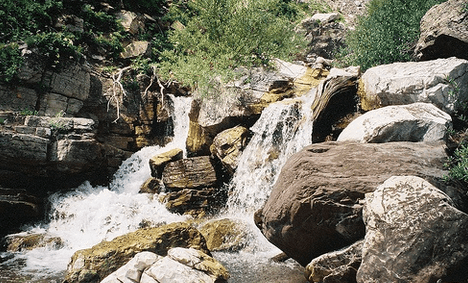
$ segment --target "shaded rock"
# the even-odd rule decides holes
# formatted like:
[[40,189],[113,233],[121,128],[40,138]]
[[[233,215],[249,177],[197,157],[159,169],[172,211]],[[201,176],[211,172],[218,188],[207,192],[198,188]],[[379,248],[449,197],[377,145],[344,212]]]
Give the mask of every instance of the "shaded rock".
[[187,188],[192,189],[190,188],[209,187],[215,185],[217,182],[216,172],[208,156],[200,156],[169,162],[165,167],[162,175],[162,179],[164,184],[168,190],[179,190]]
[[126,31],[129,32],[134,35],[145,29],[145,24],[144,22],[145,18],[133,12],[124,10],[121,10],[120,12],[116,14],[117,19],[121,21],[120,22]]
[[164,185],[161,180],[157,178],[152,177],[148,179],[141,185],[139,193],[145,193],[156,194],[161,192],[161,188],[162,190],[164,187]]
[[173,247],[191,247],[202,251],[209,255],[210,253],[206,247],[206,243],[203,237],[196,229],[185,223],[173,223],[162,227],[142,229],[117,237],[110,241],[104,241],[88,249],[76,251],[68,266],[65,281],[69,283],[76,282],[98,282],[122,266],[138,253],[144,251],[149,251],[162,256],[166,255],[168,250]]
[[161,179],[164,168],[165,167],[167,163],[178,160],[183,158],[183,150],[177,148],[157,155],[152,157],[149,161],[150,168],[151,170],[151,174],[153,177]]
[[43,215],[44,208],[41,200],[29,194],[23,190],[4,189],[0,187],[0,237],[10,232],[11,233],[21,225],[27,222],[36,221],[40,219]]
[[398,106],[388,106],[368,112],[354,120],[344,129],[336,141],[377,142],[404,141],[411,141],[415,142],[426,141],[426,142],[443,140],[447,129],[451,124],[451,117],[433,105],[428,103],[413,103],[413,104]]
[[291,157],[284,166],[268,200],[260,210],[256,212],[255,222],[266,238],[289,256],[305,266],[314,258],[328,252],[345,247],[364,237],[365,231],[361,213],[362,209],[360,202],[366,192],[371,192],[386,179],[394,175],[402,175],[413,174],[424,178],[435,183],[447,172],[442,169],[447,157],[443,143],[421,143],[399,142],[375,144],[326,142],[310,145]]
[[466,261],[468,254],[468,215],[454,207],[454,203],[448,195],[421,178],[412,176],[396,176],[388,179],[372,193],[366,194],[363,215],[367,230],[363,247],[362,262],[357,274],[357,282],[436,282],[440,279],[444,282],[462,282],[467,280]]
[[356,282],[356,274],[361,262],[363,240],[361,240],[348,247],[341,250],[328,253],[320,256],[314,259],[306,266],[305,275],[309,282],[335,283],[352,283]]
[[425,14],[420,23],[420,36],[415,51],[416,56],[423,60],[431,60],[439,58],[448,58],[453,56],[464,59],[468,59],[468,28],[468,12],[466,8],[466,1],[462,0],[450,0],[433,7]]
[[108,276],[103,280],[99,283],[129,283],[140,282],[143,273],[147,268],[151,267],[154,263],[163,258],[162,256],[156,254],[151,252],[145,251],[146,252],[141,252],[135,255],[130,261]]
[[205,238],[207,243],[207,246],[210,251],[237,251],[241,249],[246,245],[247,235],[247,230],[241,222],[226,218],[222,219],[209,221],[205,224],[199,229],[202,234]]
[[143,273],[140,283],[157,283],[161,282],[186,283],[207,282],[205,283],[226,282],[229,277],[228,271],[216,260],[199,250],[191,248],[179,248],[170,249],[167,256],[155,263]]
[[166,204],[167,209],[173,212],[183,214],[189,214],[195,216],[202,216],[206,213],[215,211],[224,205],[227,198],[226,192],[222,189],[211,187],[204,187],[206,188],[188,189],[183,189],[178,191],[168,192],[160,196],[161,201]]
[[358,93],[361,99],[361,106],[363,110],[370,110],[381,107],[391,105],[402,105],[417,102],[424,102],[431,103],[449,114],[453,114],[459,105],[468,99],[468,61],[462,59],[452,58],[421,62],[393,63],[393,64],[377,66],[369,69],[364,73],[360,80]]
[[242,151],[248,143],[249,134],[249,130],[242,126],[237,126],[237,127],[225,130],[217,135],[214,139],[212,144],[210,148],[211,153],[220,159],[224,167],[232,174],[233,174],[238,164],[238,159]]
[[12,252],[18,252],[22,251],[35,249],[41,247],[47,247],[55,249],[62,248],[64,243],[60,237],[51,237],[45,234],[31,234],[21,233],[19,234],[14,234],[8,235],[5,239],[7,247],[7,251]]
[[321,82],[317,88],[316,95],[312,107],[313,119],[314,123],[313,128],[312,139],[313,143],[336,139],[345,126],[342,121],[357,110],[358,99],[356,93],[356,81],[359,74],[359,69],[351,68],[345,70],[333,68],[330,72],[326,79]]

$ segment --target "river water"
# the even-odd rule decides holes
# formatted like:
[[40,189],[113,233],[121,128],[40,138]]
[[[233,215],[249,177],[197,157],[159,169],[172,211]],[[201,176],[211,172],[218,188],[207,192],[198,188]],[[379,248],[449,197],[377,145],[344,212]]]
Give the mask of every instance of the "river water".
[[[63,278],[68,262],[75,251],[93,246],[98,243],[135,230],[143,226],[165,224],[185,220],[189,217],[171,213],[156,198],[152,198],[145,194],[138,194],[140,186],[150,175],[148,160],[154,155],[176,148],[184,149],[189,125],[188,114],[191,104],[191,98],[179,97],[171,97],[174,111],[174,140],[163,147],[155,146],[143,148],[124,162],[114,176],[113,182],[107,187],[94,187],[86,182],[76,189],[64,194],[55,194],[50,197],[50,214],[47,221],[30,227],[25,227],[21,234],[43,233],[51,237],[59,237],[63,243],[62,247],[50,246],[19,253],[0,253],[0,282],[60,282]],[[244,222],[248,231],[248,243],[244,249],[236,253],[219,252],[213,253],[214,257],[224,264],[231,274],[230,283],[257,282],[307,282],[302,274],[303,269],[292,260],[281,263],[274,263],[269,259],[281,252],[267,241],[253,223],[253,214],[265,202],[280,171],[289,156],[312,142],[312,124],[310,106],[314,96],[313,91],[299,99],[290,99],[272,104],[265,109],[256,124],[250,129],[254,135],[240,157],[239,166],[229,186],[232,193],[224,210],[219,214],[219,218],[231,218]]]

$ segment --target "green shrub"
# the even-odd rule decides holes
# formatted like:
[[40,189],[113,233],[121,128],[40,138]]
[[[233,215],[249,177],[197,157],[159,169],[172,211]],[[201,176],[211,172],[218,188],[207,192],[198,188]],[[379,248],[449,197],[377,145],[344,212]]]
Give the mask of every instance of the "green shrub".
[[355,30],[348,33],[346,40],[347,48],[343,49],[337,56],[342,63],[348,65],[359,65],[364,70],[374,66],[401,61],[402,62],[412,60],[412,56],[413,48],[419,36],[419,28],[420,20],[424,15],[433,5],[444,2],[443,0],[371,0],[368,4],[368,11],[366,15],[360,18]]
[[9,45],[0,44],[0,83],[12,83],[18,70],[21,66],[23,62],[23,59],[18,48],[18,44],[7,44]]
[[294,1],[268,0],[248,1],[234,0],[197,0],[185,2],[178,2],[172,6],[167,16],[179,25],[169,34],[168,38],[172,48],[153,51],[159,55],[159,67],[162,74],[167,79],[172,76],[184,85],[206,89],[219,79],[228,80],[234,76],[234,68],[241,66],[254,66],[267,65],[273,57],[285,59],[293,58],[300,51],[304,44],[302,37],[295,34],[293,30],[293,23],[299,10],[292,5],[286,6]]
[[449,173],[445,177],[445,181],[451,181],[460,182],[465,185],[468,184],[468,144],[463,143],[455,150],[454,155],[450,157],[448,162],[445,164],[446,169],[449,169]]

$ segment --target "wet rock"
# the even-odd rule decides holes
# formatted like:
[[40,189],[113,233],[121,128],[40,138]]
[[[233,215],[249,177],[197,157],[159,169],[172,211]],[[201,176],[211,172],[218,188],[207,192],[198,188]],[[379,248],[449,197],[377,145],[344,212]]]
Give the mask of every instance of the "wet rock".
[[160,198],[161,200],[166,206],[169,211],[182,214],[189,214],[195,216],[203,216],[207,212],[212,212],[221,207],[225,203],[226,199],[225,193],[220,189],[212,187],[204,187],[206,188],[188,189],[184,189],[163,194]]
[[162,190],[164,187],[164,185],[161,180],[157,178],[152,177],[148,179],[141,185],[139,193],[144,193],[157,194],[161,192],[161,188]]
[[185,223],[175,223],[155,228],[140,229],[134,232],[121,236],[117,237],[110,241],[104,241],[88,249],[76,251],[68,266],[66,276],[64,282],[70,283],[75,282],[98,282],[125,264],[138,253],[144,251],[149,251],[165,257],[168,250],[173,247],[181,247],[192,248],[200,250],[209,255],[205,240],[198,230]]
[[415,176],[396,176],[388,179],[372,193],[366,194],[363,215],[367,230],[363,247],[362,262],[357,274],[357,282],[440,282],[462,282],[467,280],[466,261],[468,257],[468,236],[465,232],[468,228],[468,215],[456,208],[454,203],[449,196],[423,179]]
[[63,247],[63,240],[59,237],[52,237],[48,235],[44,234],[31,234],[22,233],[18,234],[12,234],[7,236],[6,239],[7,251],[12,252],[18,252],[28,250],[32,250],[41,247],[47,247],[51,248],[56,249]]
[[203,187],[209,187],[215,185],[217,182],[216,172],[208,156],[200,156],[169,162],[165,167],[162,175],[162,179],[164,184],[168,190],[179,190],[189,188],[189,189]]
[[439,59],[430,61],[420,62],[396,63],[374,67],[367,70],[363,75],[360,80],[358,93],[361,99],[361,106],[363,110],[370,110],[381,107],[391,105],[401,105],[410,104],[416,102],[422,102],[431,103],[449,114],[453,114],[459,105],[468,99],[468,61],[451,57],[447,59]]
[[431,60],[439,58],[448,58],[453,56],[459,58],[468,59],[468,31],[466,28],[468,25],[468,21],[466,5],[466,1],[462,0],[450,0],[433,7],[425,14],[420,23],[420,35],[419,40],[416,46],[415,53],[421,60]]
[[339,136],[337,141],[372,142],[409,141],[418,142],[423,141],[427,142],[443,140],[447,129],[451,124],[451,117],[433,105],[428,103],[413,103],[413,104],[398,106],[389,106],[374,110],[368,112],[354,120],[347,126]]
[[243,223],[227,218],[222,219],[214,220],[208,222],[201,227],[200,231],[205,238],[207,243],[207,246],[210,251],[237,251],[243,248],[246,244],[247,237],[246,228]]
[[151,175],[156,178],[162,178],[162,174],[165,167],[167,163],[178,160],[183,158],[183,151],[180,149],[172,149],[172,150],[162,153],[152,157],[149,161],[151,171]]
[[264,207],[256,212],[255,222],[266,238],[289,256],[305,266],[314,258],[328,252],[334,251],[350,245],[364,237],[365,232],[360,201],[364,198],[364,194],[372,191],[391,176],[413,174],[435,183],[447,172],[442,169],[447,157],[443,143],[422,143],[398,142],[375,144],[326,142],[310,145],[291,157],[284,166],[278,179]]
[[309,282],[336,283],[356,283],[356,274],[361,262],[363,240],[361,240],[348,247],[341,250],[328,253],[320,256],[314,259],[306,266],[305,275]]
[[221,283],[226,281],[230,277],[228,271],[216,260],[199,250],[191,248],[179,248],[171,248],[166,257],[156,262],[143,273],[140,283],[174,282],[174,283],[199,282],[213,283],[217,282]]
[[233,174],[238,164],[238,159],[242,151],[248,143],[249,134],[249,130],[242,126],[237,126],[237,127],[225,130],[217,135],[214,139],[212,144],[210,150],[212,154],[219,158],[224,167],[232,174]]

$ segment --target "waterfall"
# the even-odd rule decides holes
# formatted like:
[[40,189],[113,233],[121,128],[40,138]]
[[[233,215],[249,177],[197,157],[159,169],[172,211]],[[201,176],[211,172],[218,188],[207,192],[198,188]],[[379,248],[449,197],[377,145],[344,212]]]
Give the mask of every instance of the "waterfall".
[[114,176],[112,183],[107,187],[94,187],[86,182],[74,190],[64,194],[58,193],[51,195],[49,199],[51,206],[50,223],[33,227],[27,231],[19,234],[38,233],[44,233],[51,237],[59,237],[63,243],[63,248],[57,249],[47,247],[34,249],[23,254],[19,254],[14,260],[22,262],[21,271],[31,274],[37,273],[47,277],[47,275],[63,273],[73,253],[80,249],[88,248],[104,240],[109,240],[117,236],[136,230],[142,226],[162,224],[186,220],[185,216],[170,213],[156,198],[154,200],[145,194],[138,194],[141,185],[151,174],[148,160],[155,155],[176,148],[183,149],[185,155],[185,143],[188,133],[189,120],[188,115],[191,105],[191,97],[175,97],[170,95],[173,106],[174,131],[175,135],[172,141],[163,147],[155,146],[146,147],[135,153],[123,163]]

